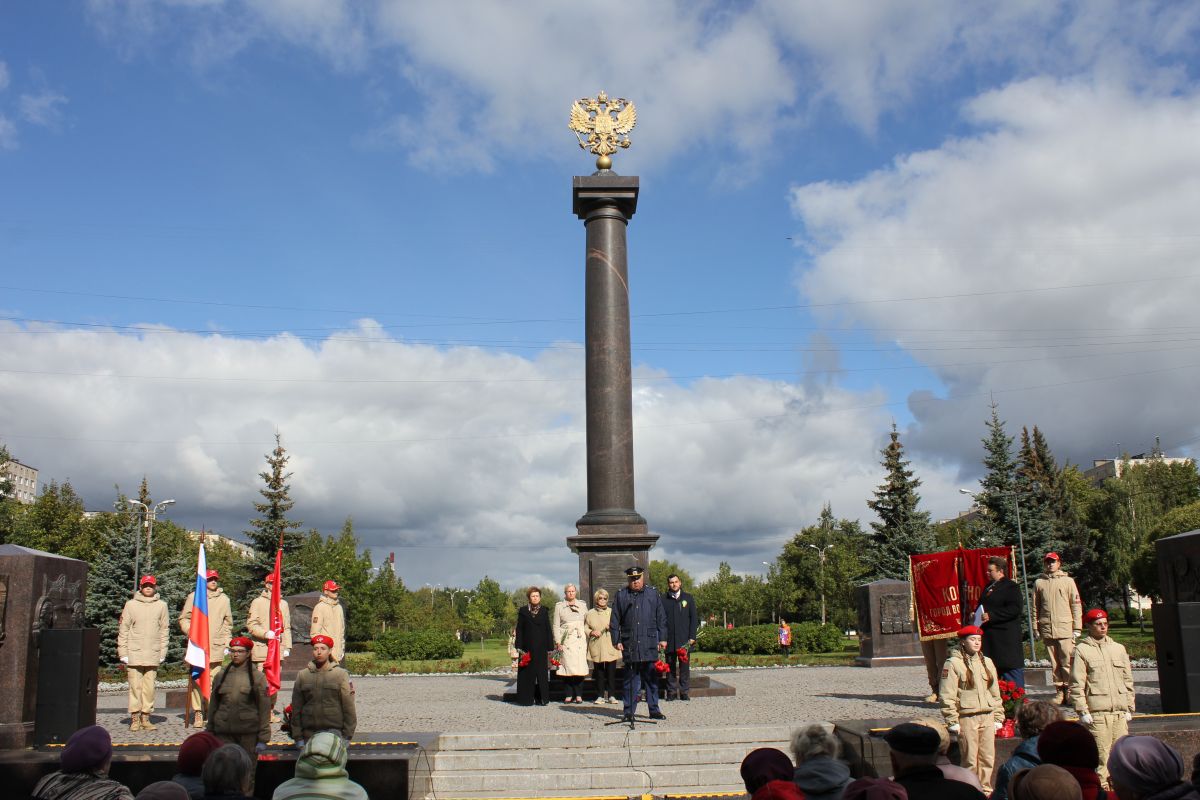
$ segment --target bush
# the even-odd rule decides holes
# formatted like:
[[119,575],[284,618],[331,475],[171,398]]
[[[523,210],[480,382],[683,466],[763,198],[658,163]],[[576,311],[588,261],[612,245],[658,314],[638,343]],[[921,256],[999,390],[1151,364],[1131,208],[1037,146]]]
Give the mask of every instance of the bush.
[[452,633],[438,630],[420,630],[418,631],[390,631],[377,637],[374,642],[373,653],[381,659],[388,660],[413,660],[458,659],[462,657],[465,647]]
[[[748,655],[752,654],[767,655],[779,653],[778,628],[773,624],[739,627],[729,630],[714,626],[706,626],[697,634],[697,649],[707,652]],[[822,625],[816,622],[805,622],[792,625],[792,652],[797,653],[825,653],[841,651],[843,645],[843,635],[837,627],[832,625]]]

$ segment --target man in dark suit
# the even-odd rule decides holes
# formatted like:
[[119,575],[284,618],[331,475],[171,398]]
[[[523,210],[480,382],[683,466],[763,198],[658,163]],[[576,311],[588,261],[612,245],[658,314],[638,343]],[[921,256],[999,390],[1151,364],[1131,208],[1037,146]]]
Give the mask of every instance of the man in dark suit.
[[668,592],[662,601],[667,615],[667,637],[666,660],[671,669],[667,676],[668,680],[666,700],[689,700],[689,686],[690,666],[689,661],[679,658],[678,651],[681,647],[689,653],[695,642],[698,626],[698,617],[693,596],[682,590],[681,579],[675,574],[668,576]]
[[1025,662],[1022,647],[1022,624],[1023,604],[1019,585],[1008,577],[1009,567],[1007,559],[997,556],[988,559],[987,571],[991,582],[983,591],[980,601],[982,612],[979,616],[983,633],[983,654],[993,661],[1002,679],[1012,681],[1024,688],[1023,667]]

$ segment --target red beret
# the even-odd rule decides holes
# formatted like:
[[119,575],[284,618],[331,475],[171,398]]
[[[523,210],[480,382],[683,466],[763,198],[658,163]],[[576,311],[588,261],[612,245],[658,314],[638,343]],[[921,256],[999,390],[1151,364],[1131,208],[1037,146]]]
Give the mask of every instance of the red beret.
[[236,637],[230,640],[230,647],[242,647],[249,650],[253,648],[253,641],[247,637]]
[[214,569],[211,569],[206,571],[206,580],[219,579],[219,575],[218,571]]
[[1099,619],[1103,619],[1107,620],[1108,616],[1105,610],[1101,609],[1091,609],[1084,614],[1083,619],[1084,624],[1089,624]]
[[960,639],[968,636],[977,635],[982,636],[983,632],[981,628],[973,625],[967,625],[958,630],[957,635]]
[[144,575],[140,580],[139,585],[143,586],[147,584],[156,585],[156,578],[152,575]]
[[311,637],[311,643],[314,645],[319,644],[323,644],[331,648],[335,645],[331,637],[319,634]]
[[1052,560],[1061,561],[1060,555],[1055,552],[1049,552],[1044,556],[1044,560]]
[[331,580],[326,580],[323,586],[323,589],[329,591],[339,591],[340,589],[339,585],[335,581]]

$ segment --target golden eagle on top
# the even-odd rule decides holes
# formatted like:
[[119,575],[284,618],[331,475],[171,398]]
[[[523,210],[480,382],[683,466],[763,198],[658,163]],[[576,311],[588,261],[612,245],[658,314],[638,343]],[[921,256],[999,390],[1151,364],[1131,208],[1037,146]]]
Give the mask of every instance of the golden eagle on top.
[[602,90],[596,98],[581,98],[571,106],[569,128],[576,133],[580,147],[598,156],[597,167],[602,170],[611,168],[611,156],[619,148],[628,148],[631,143],[627,135],[636,125],[637,118],[635,104],[623,98],[610,98]]

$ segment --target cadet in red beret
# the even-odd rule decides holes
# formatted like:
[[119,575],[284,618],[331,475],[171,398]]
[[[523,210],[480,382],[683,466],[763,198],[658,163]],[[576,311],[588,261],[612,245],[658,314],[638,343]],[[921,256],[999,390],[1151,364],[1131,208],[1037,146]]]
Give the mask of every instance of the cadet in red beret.
[[1085,613],[1083,619],[1088,635],[1082,638],[1076,648],[1071,669],[1070,693],[1072,704],[1082,721],[1093,733],[1100,756],[1099,772],[1103,781],[1108,780],[1107,759],[1113,743],[1128,732],[1128,724],[1136,707],[1130,660],[1126,649],[1108,636],[1108,615],[1104,610],[1096,608]]
[[292,735],[299,747],[318,731],[333,730],[348,740],[353,736],[356,726],[356,707],[348,673],[331,659],[331,652],[336,643],[331,637],[323,634],[312,636],[313,661],[297,674],[292,693]]
[[1080,595],[1075,582],[1062,568],[1059,553],[1049,552],[1044,555],[1044,572],[1034,583],[1033,602],[1032,606],[1034,635],[1042,640],[1047,650],[1051,664],[1054,683],[1059,695],[1058,700],[1063,706],[1069,703],[1070,668],[1076,640],[1082,632],[1081,614],[1082,610]]
[[[221,669],[228,649],[233,627],[230,598],[219,585],[219,573],[214,568],[206,571],[206,588],[208,607],[209,641],[209,666],[211,679],[215,680]],[[208,703],[202,696],[198,684],[189,677],[188,686],[188,709],[194,712],[192,720],[185,715],[184,726],[193,723],[198,729],[203,727]],[[194,591],[188,593],[178,617],[178,625],[186,637],[190,635],[195,597]]]
[[958,733],[963,766],[977,776],[985,794],[991,794],[995,754],[995,733],[1003,724],[1004,712],[999,689],[999,678],[995,663],[981,653],[983,633],[980,627],[969,625],[958,630],[959,648],[953,651],[945,663],[939,688],[944,718],[950,731]]
[[340,663],[344,657],[345,617],[344,610],[339,601],[340,586],[333,580],[325,580],[322,591],[322,596],[314,606],[311,617],[310,630],[311,635],[323,634],[331,638],[335,644],[331,646],[333,650],[331,657],[334,662]]
[[152,575],[145,575],[140,578],[138,592],[126,602],[122,611],[118,629],[117,650],[120,661],[125,665],[129,689],[128,707],[130,714],[130,731],[154,730],[158,727],[150,721],[155,701],[155,685],[158,668],[167,659],[169,613],[165,602],[158,596],[156,578]]
[[213,680],[207,729],[224,742],[241,746],[254,761],[270,740],[270,721],[271,701],[267,694],[266,677],[250,663],[253,640],[247,637],[236,637],[230,641],[230,655],[232,663]]

